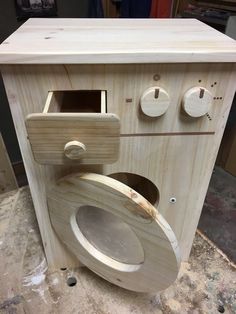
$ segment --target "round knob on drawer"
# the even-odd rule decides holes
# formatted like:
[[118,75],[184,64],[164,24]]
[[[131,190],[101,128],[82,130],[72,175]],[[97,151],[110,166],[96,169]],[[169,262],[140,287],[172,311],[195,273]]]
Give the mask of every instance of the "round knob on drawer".
[[168,94],[163,88],[159,87],[151,87],[145,91],[141,97],[140,101],[140,105],[142,110],[145,115],[152,117],[157,117],[163,115],[167,110],[169,106],[170,102],[169,96]]
[[184,110],[189,116],[197,118],[207,114],[211,106],[213,98],[212,94],[208,90],[203,87],[194,87],[190,89],[184,94],[182,105]]
[[86,148],[84,144],[78,141],[69,141],[64,147],[64,153],[67,158],[75,160],[78,159],[82,158],[85,152],[86,152]]

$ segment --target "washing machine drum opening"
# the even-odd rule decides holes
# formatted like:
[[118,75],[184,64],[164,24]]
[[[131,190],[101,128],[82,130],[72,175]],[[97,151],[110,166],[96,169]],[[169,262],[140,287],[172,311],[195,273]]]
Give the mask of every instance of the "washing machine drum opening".
[[117,216],[107,211],[97,207],[91,206],[81,206],[76,215],[76,220],[79,228],[84,237],[98,250],[109,257],[117,261],[122,263],[138,265],[144,263],[144,252],[141,244],[136,235],[130,226]]

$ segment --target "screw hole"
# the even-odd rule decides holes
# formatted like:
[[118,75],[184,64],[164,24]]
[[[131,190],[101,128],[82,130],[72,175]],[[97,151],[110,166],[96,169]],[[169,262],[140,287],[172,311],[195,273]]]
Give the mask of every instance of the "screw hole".
[[62,268],[59,269],[63,271],[67,270],[67,268],[66,267],[62,267]]
[[223,98],[222,97],[218,98],[222,100]]
[[170,197],[170,203],[175,203],[176,202],[176,198],[172,197],[171,199]]
[[216,83],[218,82],[214,82],[214,85],[218,84]]
[[211,86],[212,87],[214,87],[213,83]]
[[156,81],[160,80],[160,75],[156,74],[153,76],[153,80]]
[[219,305],[218,308],[218,312],[223,313],[225,312],[225,310],[223,306],[221,305]]
[[77,283],[77,279],[74,277],[69,277],[67,280],[67,285],[70,287],[72,287],[76,285]]
[[203,81],[199,79],[198,82],[201,83]]

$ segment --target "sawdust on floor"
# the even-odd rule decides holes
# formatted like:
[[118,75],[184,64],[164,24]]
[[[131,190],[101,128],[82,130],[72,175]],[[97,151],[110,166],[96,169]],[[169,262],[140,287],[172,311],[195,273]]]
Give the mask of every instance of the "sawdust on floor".
[[[28,187],[15,191],[0,196],[0,278],[1,282],[0,289],[0,313],[8,314],[21,313],[54,314],[95,313],[99,314],[158,313],[187,313],[191,314],[204,313],[210,314],[223,313],[236,313],[236,276],[235,269],[219,253],[217,249],[200,236],[196,235],[189,263],[183,263],[178,279],[171,287],[161,293],[146,294],[132,292],[118,287],[99,277],[86,268],[59,270],[53,273],[48,272],[32,203]],[[68,278],[71,286],[67,284]]]

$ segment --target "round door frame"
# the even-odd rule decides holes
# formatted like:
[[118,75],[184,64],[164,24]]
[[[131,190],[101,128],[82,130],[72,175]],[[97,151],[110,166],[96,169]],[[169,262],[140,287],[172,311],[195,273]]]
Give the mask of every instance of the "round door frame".
[[[180,265],[180,256],[177,240],[171,228],[155,207],[151,204],[142,196],[134,190],[126,185],[112,178],[103,175],[92,173],[79,173],[67,176],[59,180],[50,189],[47,196],[49,211],[52,224],[56,232],[60,239],[84,265],[105,279],[117,285],[130,290],[144,292],[150,292],[163,290],[173,283],[177,277]],[[130,264],[122,263],[105,255],[92,245],[82,234],[76,221],[76,215],[80,207],[86,205],[97,207],[116,215],[129,225],[135,233],[143,248],[144,252],[144,261],[140,264]]]

